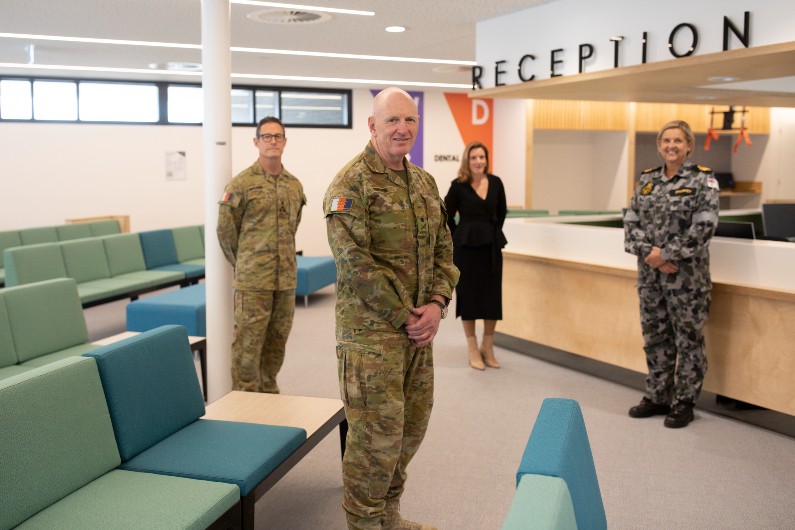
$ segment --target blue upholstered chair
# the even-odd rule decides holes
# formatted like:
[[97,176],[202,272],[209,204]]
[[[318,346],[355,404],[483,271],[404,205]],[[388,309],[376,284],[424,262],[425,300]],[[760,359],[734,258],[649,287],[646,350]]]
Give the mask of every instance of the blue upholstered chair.
[[85,354],[96,359],[122,462],[120,469],[193,478],[235,484],[240,489],[244,528],[253,525],[254,502],[271,486],[266,480],[292,453],[306,441],[306,431],[300,428],[200,419],[205,413],[204,403],[185,329],[181,326],[164,326]]
[[[502,530],[515,529],[546,529],[575,528],[593,530],[603,530],[607,528],[606,517],[586,428],[579,404],[575,400],[559,398],[547,398],[543,402],[521,460],[517,474],[517,491]],[[577,525],[572,526],[571,510]],[[546,502],[538,503],[541,497],[546,497]],[[548,526],[540,523],[545,520],[550,522]],[[560,480],[548,480],[555,477]]]

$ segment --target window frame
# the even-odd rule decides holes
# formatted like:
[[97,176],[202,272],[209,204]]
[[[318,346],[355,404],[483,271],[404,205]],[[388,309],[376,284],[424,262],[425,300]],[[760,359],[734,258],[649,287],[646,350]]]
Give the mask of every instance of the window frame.
[[[89,78],[72,78],[52,76],[34,76],[0,75],[0,80],[30,81],[31,99],[31,118],[0,118],[0,123],[46,123],[99,125],[164,126],[202,126],[203,122],[195,123],[168,122],[168,87],[172,86],[201,88],[201,83],[137,80]],[[80,119],[80,83],[100,83],[156,86],[158,90],[159,116],[158,121],[146,122],[120,121],[84,121]],[[285,127],[295,128],[342,129],[352,129],[353,110],[353,91],[349,89],[317,88],[238,84],[232,84],[231,90],[246,90],[251,92],[252,115],[254,120],[249,123],[243,122],[231,122],[231,127],[255,127],[257,123],[256,100],[256,91],[276,92],[276,103],[278,107],[280,120],[284,115],[282,93],[286,92],[314,94],[331,94],[340,95],[347,104],[347,112],[343,112],[346,123],[339,124],[317,123],[284,123]],[[35,119],[35,101],[33,101],[33,84],[38,81],[51,82],[75,82],[78,113],[76,120],[51,120]]]

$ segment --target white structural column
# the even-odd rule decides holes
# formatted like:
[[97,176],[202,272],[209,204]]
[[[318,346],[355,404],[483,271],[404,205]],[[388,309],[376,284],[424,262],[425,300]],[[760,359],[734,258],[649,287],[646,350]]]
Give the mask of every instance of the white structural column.
[[233,317],[232,269],[225,259],[217,241],[216,229],[219,199],[226,184],[231,179],[231,98],[230,5],[228,0],[202,0],[202,51],[204,110],[203,133],[204,186],[206,285],[207,358],[208,382],[208,401],[212,402],[231,390],[230,357]]

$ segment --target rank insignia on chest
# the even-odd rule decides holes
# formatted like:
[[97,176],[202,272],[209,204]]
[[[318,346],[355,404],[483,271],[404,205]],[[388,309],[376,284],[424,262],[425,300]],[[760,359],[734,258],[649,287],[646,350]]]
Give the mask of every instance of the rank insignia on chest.
[[671,191],[671,195],[677,196],[688,195],[693,195],[695,191],[691,188],[680,188]]
[[330,211],[350,211],[352,204],[352,199],[343,197],[333,197],[331,200]]
[[650,194],[654,188],[654,184],[652,182],[648,182],[641,190],[641,195],[645,196]]
[[224,203],[228,203],[229,202],[233,199],[234,195],[234,194],[227,192],[225,192],[222,197],[220,202]]

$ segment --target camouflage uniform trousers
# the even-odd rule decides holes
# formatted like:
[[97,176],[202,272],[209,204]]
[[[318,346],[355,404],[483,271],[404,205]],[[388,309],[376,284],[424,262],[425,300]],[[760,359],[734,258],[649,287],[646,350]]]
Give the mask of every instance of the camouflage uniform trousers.
[[432,346],[417,348],[412,347],[405,333],[368,331],[359,331],[337,341],[338,372],[341,392],[349,427],[343,463],[344,506],[349,529],[373,529],[382,527],[386,500],[399,500],[407,477],[406,468],[418,449],[426,433],[433,403],[433,369]]
[[687,270],[688,266],[680,263],[680,272],[668,275],[644,266],[638,281],[641,323],[648,369],[646,381],[646,397],[656,403],[672,404],[683,401],[695,402],[700,393],[707,368],[703,331],[708,315],[711,299],[711,284],[708,274]]
[[284,361],[287,340],[292,327],[295,307],[295,289],[270,291],[248,291],[236,290],[234,296],[234,328],[232,348],[232,371],[233,390],[269,393],[279,393],[276,377]]

